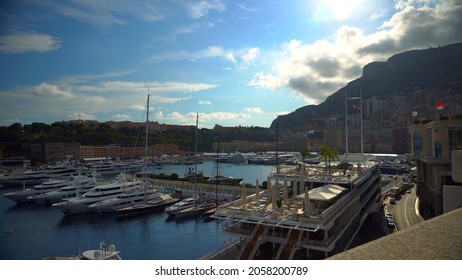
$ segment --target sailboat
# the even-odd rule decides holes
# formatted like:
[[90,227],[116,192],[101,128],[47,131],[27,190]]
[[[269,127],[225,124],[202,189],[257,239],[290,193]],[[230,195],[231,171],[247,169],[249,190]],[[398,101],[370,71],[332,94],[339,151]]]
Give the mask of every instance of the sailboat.
[[146,121],[146,137],[145,150],[144,173],[143,183],[144,189],[144,199],[142,203],[137,204],[122,208],[116,210],[116,215],[120,217],[126,217],[130,216],[141,215],[151,213],[161,212],[165,210],[165,208],[179,201],[179,199],[171,197],[169,194],[161,193],[156,193],[153,195],[147,196],[147,179],[148,143],[148,137],[149,115],[149,93],[147,98]]
[[[182,210],[178,211],[172,215],[170,215],[170,217],[174,217],[176,219],[182,219],[199,217],[203,214],[212,209],[216,208],[217,204],[218,203],[212,203],[207,201],[203,202],[198,201],[196,200],[193,206],[190,207]],[[198,123],[198,115],[197,113],[196,120],[196,127],[195,154],[194,158],[195,164],[195,171],[197,171],[197,145]],[[194,176],[194,187],[195,193],[194,197],[197,197],[196,193],[197,185],[197,176]]]

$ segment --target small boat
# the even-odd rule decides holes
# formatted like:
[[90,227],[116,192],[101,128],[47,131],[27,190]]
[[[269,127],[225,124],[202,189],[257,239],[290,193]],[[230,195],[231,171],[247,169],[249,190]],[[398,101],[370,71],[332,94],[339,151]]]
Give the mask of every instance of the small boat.
[[123,260],[120,256],[120,251],[117,251],[115,245],[107,245],[105,241],[101,241],[99,245],[99,249],[88,250],[83,252],[81,255],[77,256],[64,257],[60,256],[56,257],[45,257],[41,259],[45,260]]
[[185,198],[174,204],[166,208],[165,211],[169,216],[173,216],[178,212],[185,209],[189,208],[195,205],[196,201],[196,199],[192,197],[187,197],[189,198]]
[[115,245],[107,245],[104,241],[100,243],[100,245],[99,249],[94,250],[90,250],[84,251],[80,259],[83,260],[121,260],[120,253],[120,251],[117,251]]
[[6,229],[5,228],[5,233],[13,233],[13,229],[10,227]]

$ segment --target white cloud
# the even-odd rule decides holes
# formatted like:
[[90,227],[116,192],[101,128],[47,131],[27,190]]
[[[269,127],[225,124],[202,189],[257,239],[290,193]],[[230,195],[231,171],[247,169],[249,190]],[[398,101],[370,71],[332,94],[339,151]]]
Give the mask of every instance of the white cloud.
[[400,8],[388,21],[384,22],[382,28],[370,34],[363,34],[362,30],[356,27],[343,26],[337,30],[330,40],[319,40],[309,44],[297,40],[293,40],[282,45],[277,59],[273,61],[271,70],[256,72],[248,85],[275,90],[287,88],[296,96],[304,98],[307,104],[317,104],[323,101],[326,97],[339,89],[348,82],[361,76],[362,68],[367,64],[374,61],[382,61],[396,53],[412,49],[433,47],[462,41],[462,16],[462,5],[458,5],[456,0],[444,1],[401,1],[396,5]]
[[209,101],[205,100],[202,100],[198,101],[198,104],[201,105],[211,105],[213,104]]
[[244,108],[245,111],[249,113],[258,114],[264,113],[263,112],[261,108],[254,107],[252,108]]
[[238,62],[237,61],[234,56],[233,53],[229,53],[226,55],[226,59],[234,63]]
[[[201,123],[207,123],[217,121],[223,121],[236,120],[241,121],[250,119],[252,117],[248,114],[242,114],[230,112],[213,112],[211,113],[199,113],[199,126],[201,126]],[[162,114],[159,118],[170,121],[174,121],[176,123],[187,125],[195,125],[197,113],[195,112],[191,112],[184,114],[176,111],[166,115]]]
[[111,120],[118,121],[132,121],[131,116],[124,114],[116,114],[111,116]]
[[78,113],[73,113],[66,115],[66,118],[70,120],[96,120],[96,119],[95,115],[82,112]]
[[147,93],[148,91],[152,93],[184,92],[195,92],[210,89],[217,87],[217,85],[208,84],[202,83],[193,83],[171,82],[142,82],[120,81],[108,81],[93,85],[85,85],[74,87],[78,90],[84,92],[115,92],[138,93]]
[[258,47],[254,47],[254,48],[249,49],[246,54],[242,57],[244,61],[245,62],[247,63],[254,62],[259,54],[260,53],[260,49]]
[[136,4],[121,0],[74,0],[72,1],[35,1],[34,5],[40,5],[49,10],[64,16],[96,26],[100,28],[107,28],[113,25],[127,24],[127,18],[132,17],[141,20],[150,22],[162,20],[171,13],[162,5],[156,2],[148,1],[137,1]]
[[151,56],[148,60],[149,62],[156,63],[167,60],[186,60],[195,61],[200,59],[213,58],[219,58],[224,59],[231,62],[236,65],[238,69],[247,68],[252,64],[256,62],[260,54],[261,50],[259,47],[236,49],[238,50],[226,49],[221,46],[212,45],[214,46],[209,46],[202,50],[195,52],[191,52],[183,50],[171,52],[162,53]]
[[226,10],[226,5],[224,1],[218,0],[202,0],[198,1],[194,1],[193,3],[187,2],[187,6],[189,13],[192,18],[197,19],[206,16],[211,11],[213,11],[222,12]]
[[281,111],[279,112],[275,112],[273,116],[275,117],[273,118],[278,118],[276,117],[281,116],[286,115],[290,113],[289,111]]
[[65,99],[71,99],[77,97],[69,90],[64,90],[59,88],[58,86],[50,84],[44,82],[38,85],[33,87],[25,88],[25,92],[34,95],[41,97],[45,97]]
[[5,53],[15,53],[38,52],[47,52],[57,50],[60,46],[60,39],[49,35],[44,34],[28,33],[19,33],[15,34],[7,35],[0,37],[0,52]]

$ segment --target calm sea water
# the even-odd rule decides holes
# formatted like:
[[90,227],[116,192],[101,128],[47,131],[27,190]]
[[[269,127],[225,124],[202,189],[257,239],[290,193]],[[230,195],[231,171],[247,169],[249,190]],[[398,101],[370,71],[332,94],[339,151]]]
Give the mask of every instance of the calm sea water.
[[[200,219],[185,220],[180,222],[168,221],[165,213],[153,214],[125,219],[117,219],[111,216],[101,216],[97,214],[89,214],[66,217],[57,209],[47,206],[33,204],[17,205],[3,196],[4,193],[12,191],[12,188],[2,188],[0,192],[0,259],[7,260],[35,260],[51,256],[74,256],[85,250],[97,248],[103,239],[109,244],[114,244],[121,253],[122,259],[135,260],[193,260],[219,249],[235,237],[222,232],[223,222],[218,220],[214,220],[206,222]],[[244,178],[245,182],[254,184],[257,179],[262,182],[266,179],[270,172],[275,170],[274,166],[219,164],[219,173],[237,178]],[[168,165],[160,169],[153,169],[153,173],[162,173],[169,174],[176,172],[181,178],[190,165]],[[206,162],[198,165],[198,170],[209,176],[216,173],[216,167],[213,162]],[[14,233],[5,233],[4,229],[9,227],[13,228]]]

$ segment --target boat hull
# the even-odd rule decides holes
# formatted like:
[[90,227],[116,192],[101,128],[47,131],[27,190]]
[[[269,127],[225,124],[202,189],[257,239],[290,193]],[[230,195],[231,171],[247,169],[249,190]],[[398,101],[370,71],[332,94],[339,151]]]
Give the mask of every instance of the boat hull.
[[145,204],[137,205],[116,210],[116,215],[119,217],[128,217],[148,214],[151,213],[159,213],[164,211],[166,207],[170,206],[179,201],[180,200],[176,198],[172,198],[172,199],[156,204],[148,204],[150,203]]

